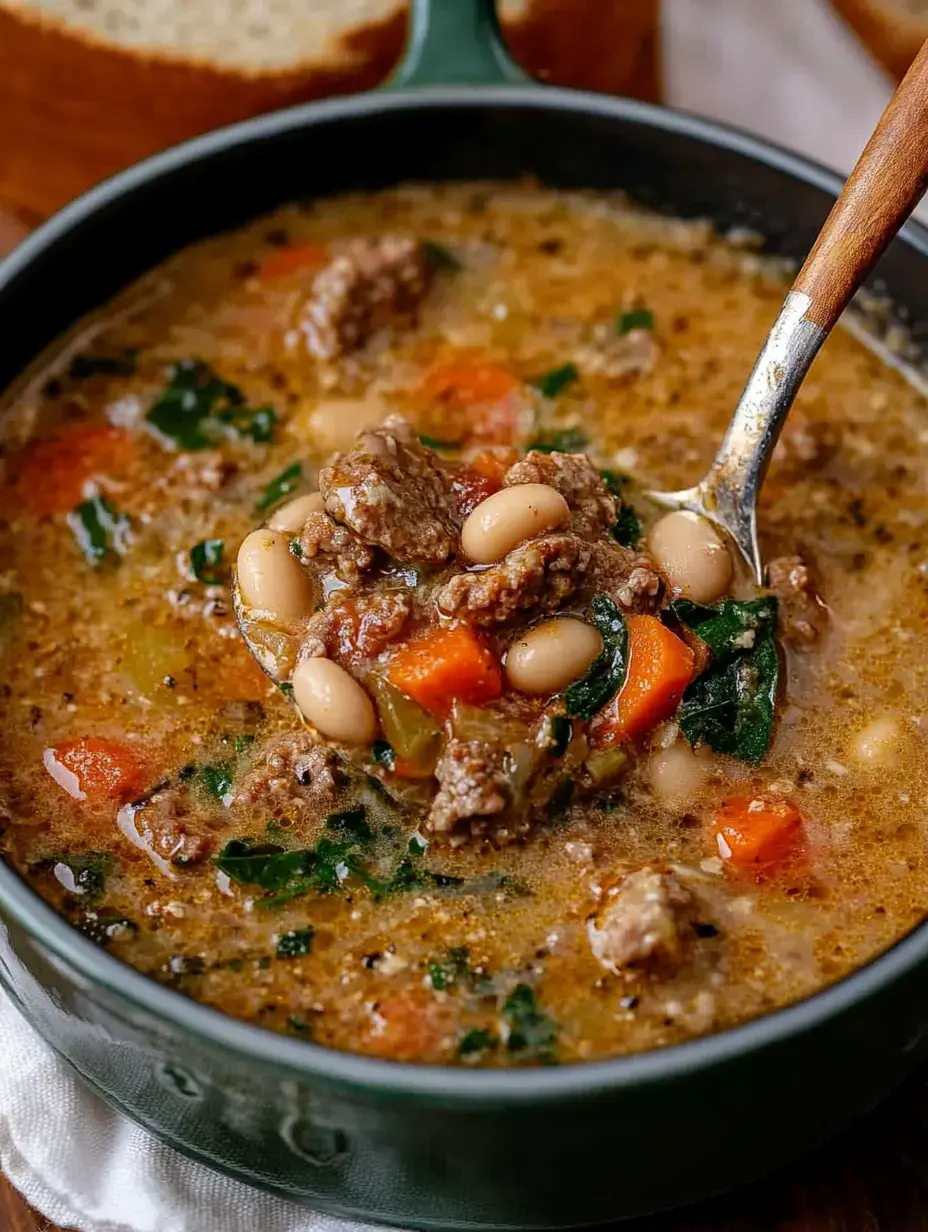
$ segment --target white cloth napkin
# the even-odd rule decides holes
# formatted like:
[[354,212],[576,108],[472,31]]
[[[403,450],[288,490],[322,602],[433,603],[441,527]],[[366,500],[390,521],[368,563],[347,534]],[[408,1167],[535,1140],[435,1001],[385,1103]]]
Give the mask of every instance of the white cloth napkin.
[[[0,1032],[5,1056],[0,1071],[0,1169],[38,1210],[55,1222],[87,1232],[359,1232],[363,1226],[312,1213],[215,1174],[162,1145],[87,1092],[42,1043],[0,993]],[[839,170],[850,168],[892,91],[890,84],[824,0],[665,0],[663,55],[667,98],[672,104],[730,122],[801,151]]]

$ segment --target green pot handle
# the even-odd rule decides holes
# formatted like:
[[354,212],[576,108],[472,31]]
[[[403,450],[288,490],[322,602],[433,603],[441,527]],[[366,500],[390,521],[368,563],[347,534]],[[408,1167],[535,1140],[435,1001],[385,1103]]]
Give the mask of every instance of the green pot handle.
[[404,56],[385,86],[388,90],[443,84],[489,85],[494,84],[525,84],[531,80],[510,57],[501,35],[494,0],[411,0],[408,36]]

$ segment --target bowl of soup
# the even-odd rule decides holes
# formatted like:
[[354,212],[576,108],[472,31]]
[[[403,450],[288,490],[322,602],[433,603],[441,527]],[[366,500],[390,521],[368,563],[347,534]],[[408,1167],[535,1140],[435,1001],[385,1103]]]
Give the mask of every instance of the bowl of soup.
[[253,1183],[328,1210],[420,1226],[566,1226],[646,1212],[741,1182],[804,1152],[861,1113],[916,1064],[924,1031],[925,619],[924,409],[917,350],[924,237],[916,227],[886,255],[883,293],[869,296],[824,348],[787,424],[761,497],[758,523],[768,573],[761,588],[706,523],[656,509],[645,493],[688,485],[706,469],[787,283],[837,187],[830,175],[739,135],[644,105],[513,86],[342,101],[283,113],[184,146],[109,182],[59,215],[5,264],[0,284],[5,331],[0,508],[0,818],[3,984],[33,1023],[98,1092],[180,1149]]

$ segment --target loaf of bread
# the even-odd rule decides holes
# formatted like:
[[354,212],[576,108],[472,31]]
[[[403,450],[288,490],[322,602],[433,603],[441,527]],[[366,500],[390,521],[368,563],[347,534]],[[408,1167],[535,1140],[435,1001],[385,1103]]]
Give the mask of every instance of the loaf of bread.
[[928,34],[928,0],[833,0],[834,4],[881,64],[896,78],[901,78]]
[[[40,218],[101,178],[165,146],[220,125],[300,101],[369,88],[383,80],[399,57],[405,35],[407,0],[0,0],[0,200]],[[657,88],[654,50],[657,0],[501,0],[501,17],[514,54],[533,74],[564,84],[654,98]]]

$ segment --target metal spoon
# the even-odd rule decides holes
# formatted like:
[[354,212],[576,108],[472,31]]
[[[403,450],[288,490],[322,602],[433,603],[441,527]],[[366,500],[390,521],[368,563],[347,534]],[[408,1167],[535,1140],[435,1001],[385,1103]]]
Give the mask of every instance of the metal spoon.
[[688,510],[701,515],[731,538],[762,585],[764,570],[757,538],[756,503],[771,456],[793,400],[818,351],[858,287],[928,188],[928,44],[926,40],[883,114],[830,213],[792,287],[758,357],[709,472],[697,486],[683,491],[648,493],[662,507]]

